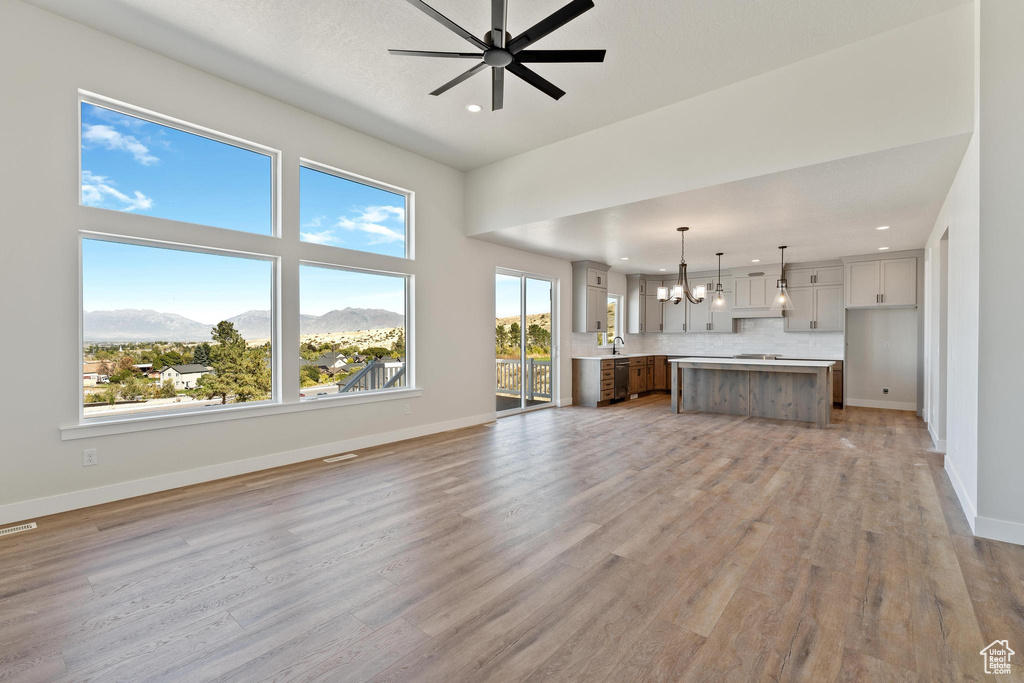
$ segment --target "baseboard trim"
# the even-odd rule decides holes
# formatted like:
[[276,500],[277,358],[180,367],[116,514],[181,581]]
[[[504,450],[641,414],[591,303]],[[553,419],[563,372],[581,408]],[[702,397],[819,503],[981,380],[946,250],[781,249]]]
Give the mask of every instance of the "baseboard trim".
[[934,449],[938,452],[942,453],[946,453],[946,439],[939,439],[933,429],[932,423],[927,423],[928,432],[933,442]]
[[1009,521],[986,517],[977,517],[974,529],[975,536],[1024,546],[1024,523]]
[[916,402],[879,401],[872,400],[847,398],[845,405],[848,406],[907,411],[917,411],[917,406]]
[[408,428],[288,451],[124,482],[42,498],[12,503],[0,506],[0,525],[26,520],[177,488],[320,458],[438,433],[494,422],[497,418],[493,412],[473,416]]
[[944,469],[947,474],[961,506],[972,532],[976,533],[977,513],[964,485],[950,458],[948,456],[944,458]]

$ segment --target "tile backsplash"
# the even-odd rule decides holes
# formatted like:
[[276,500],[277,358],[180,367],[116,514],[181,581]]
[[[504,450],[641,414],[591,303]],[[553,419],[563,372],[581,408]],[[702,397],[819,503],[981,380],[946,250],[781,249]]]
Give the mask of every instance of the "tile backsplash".
[[[793,358],[840,360],[844,358],[844,334],[840,332],[784,332],[783,320],[778,318],[749,318],[736,320],[736,334],[709,333],[625,335],[626,344],[624,350],[630,353],[637,353],[724,356],[749,353],[768,353]],[[572,338],[572,356],[602,355],[611,351],[600,349],[596,346],[596,334],[573,333]]]

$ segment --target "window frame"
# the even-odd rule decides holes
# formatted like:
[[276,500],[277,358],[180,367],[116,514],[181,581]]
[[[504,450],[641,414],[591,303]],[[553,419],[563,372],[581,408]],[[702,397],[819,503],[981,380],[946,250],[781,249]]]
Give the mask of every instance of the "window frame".
[[[606,298],[610,300],[614,299],[616,308],[615,321],[615,330],[612,331],[612,338],[617,337],[625,338],[623,332],[623,315],[624,295],[609,293]],[[607,341],[609,332],[602,333],[602,340],[597,344],[597,348],[604,349],[613,347],[613,343]],[[623,342],[623,348],[626,342]]]
[[120,213],[115,209],[90,206],[84,203],[81,190],[82,156],[82,104],[85,103],[149,122],[269,157],[271,162],[270,186],[271,204],[271,231],[269,235],[168,218],[135,214],[146,219],[164,221],[263,237],[281,238],[281,151],[251,141],[179,119],[87,91],[79,89],[77,106],[78,172],[78,205],[86,209]]
[[[304,411],[422,396],[423,391],[416,383],[416,329],[415,292],[415,192],[297,155],[298,163],[285,170],[282,151],[84,90],[78,90],[76,109],[78,160],[75,178],[80,213],[76,213],[78,333],[75,354],[76,372],[68,379],[76,383],[70,394],[78,400],[77,423],[59,426],[62,441]],[[273,273],[271,299],[272,387],[271,398],[264,401],[112,416],[85,417],[81,371],[84,355],[84,319],[83,242],[86,238],[144,246],[271,261]],[[82,148],[82,106],[84,102],[269,156],[271,160],[272,234],[263,234],[109,209],[84,205],[81,190]],[[398,389],[363,391],[302,401],[299,387],[291,391],[292,380],[299,378],[299,365],[284,354],[298,349],[285,343],[286,331],[299,330],[301,264],[405,278],[406,387]],[[284,225],[283,177],[294,178],[295,187],[288,186],[288,194],[300,195],[299,170],[302,166],[404,196],[406,202],[405,231],[405,258],[301,241],[298,204],[290,205],[288,225]]]
[[406,347],[405,362],[405,387],[394,389],[381,389],[346,395],[340,394],[323,396],[299,397],[302,390],[301,380],[293,392],[300,405],[307,405],[318,402],[326,403],[349,400],[360,395],[387,395],[409,389],[415,389],[415,371],[412,314],[413,291],[415,275],[397,271],[386,271],[299,258],[298,284],[299,304],[298,316],[301,316],[301,267],[307,266],[365,274],[399,278],[404,279],[404,334]]
[[243,407],[265,407],[281,403],[282,390],[280,373],[281,367],[281,256],[277,255],[171,242],[81,229],[78,233],[78,350],[77,367],[82,368],[84,364],[84,298],[85,294],[83,245],[86,240],[95,240],[135,246],[182,251],[203,254],[263,261],[271,263],[271,346],[271,398],[242,404],[229,404],[221,407],[197,406],[159,412],[123,415],[86,417],[84,395],[79,377],[78,426],[89,426],[192,415],[225,412]]
[[[316,245],[332,249],[340,249],[355,253],[409,261],[415,261],[414,238],[414,217],[415,213],[414,202],[415,193],[409,190],[348,171],[304,157],[299,158],[299,176],[301,176],[301,169],[304,168],[387,192],[405,197],[405,210],[404,225],[405,235],[404,242],[405,256],[396,256],[358,249],[353,249],[332,245]],[[300,209],[302,197],[301,181],[299,181],[298,191]],[[301,229],[298,239],[301,244],[317,244],[301,240]]]

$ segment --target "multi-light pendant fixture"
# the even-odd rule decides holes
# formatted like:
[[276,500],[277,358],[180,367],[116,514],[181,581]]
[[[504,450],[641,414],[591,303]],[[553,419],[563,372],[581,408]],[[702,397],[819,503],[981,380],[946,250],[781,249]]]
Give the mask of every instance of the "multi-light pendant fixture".
[[690,229],[687,227],[680,227],[676,229],[681,235],[681,256],[676,285],[671,288],[662,286],[657,288],[657,300],[661,302],[671,302],[678,305],[684,297],[692,304],[697,305],[704,300],[706,292],[705,287],[701,285],[691,289],[687,279],[687,266],[685,260],[685,232]]

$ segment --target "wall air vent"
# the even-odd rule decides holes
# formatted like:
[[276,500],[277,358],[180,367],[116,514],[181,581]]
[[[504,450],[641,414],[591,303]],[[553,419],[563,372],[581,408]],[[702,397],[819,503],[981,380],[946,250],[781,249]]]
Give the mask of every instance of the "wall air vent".
[[761,271],[762,272],[750,272],[746,275],[749,277],[761,277],[765,275],[765,272]]
[[357,457],[357,453],[351,453],[323,459],[323,461],[327,463],[333,463],[347,460],[352,459]]
[[0,536],[8,535],[37,528],[37,524],[33,522],[31,523],[0,529]]

